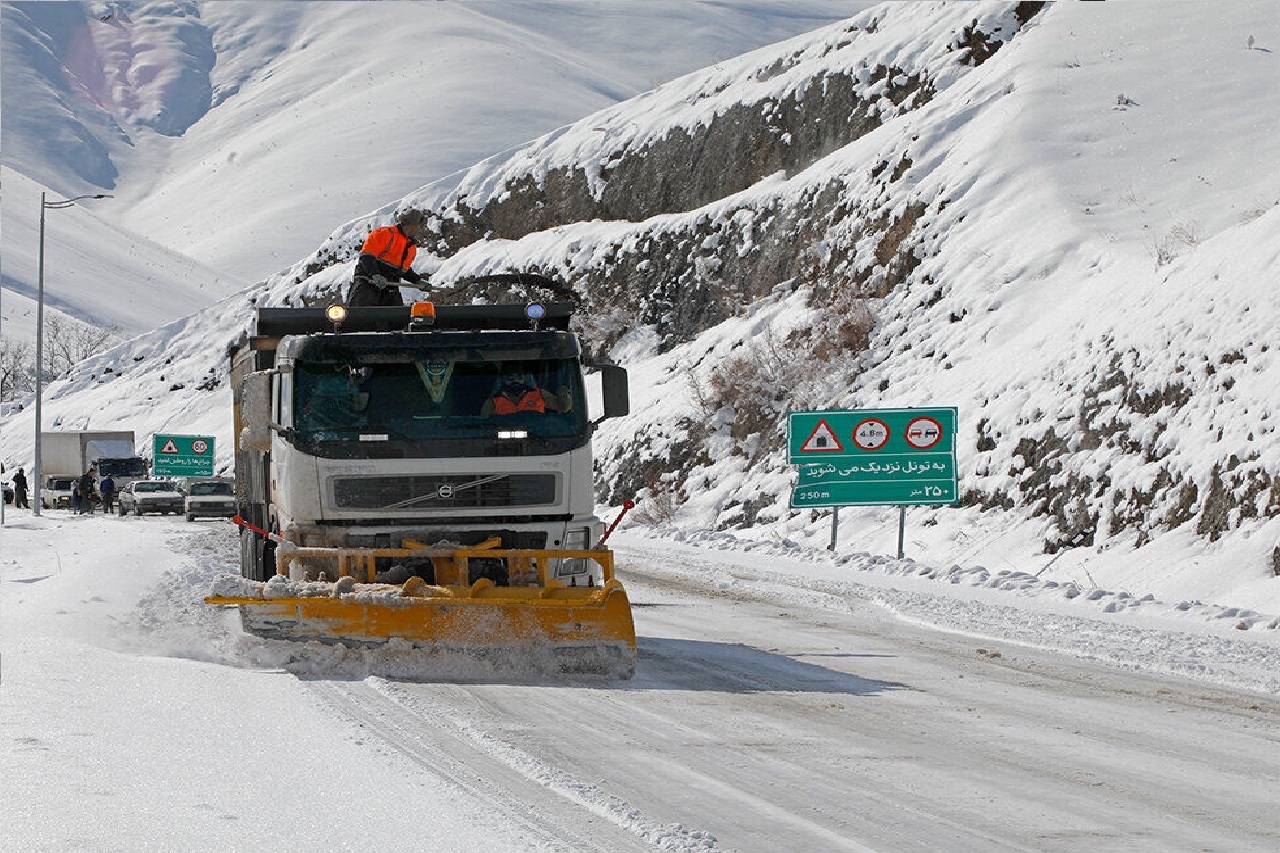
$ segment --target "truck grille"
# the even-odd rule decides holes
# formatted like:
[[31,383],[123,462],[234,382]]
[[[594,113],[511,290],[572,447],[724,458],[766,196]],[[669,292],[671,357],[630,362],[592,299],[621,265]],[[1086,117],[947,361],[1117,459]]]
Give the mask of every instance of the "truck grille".
[[335,506],[345,509],[390,509],[416,511],[450,508],[497,508],[554,505],[556,497],[556,475],[550,473],[502,474],[426,475],[337,479],[333,482]]

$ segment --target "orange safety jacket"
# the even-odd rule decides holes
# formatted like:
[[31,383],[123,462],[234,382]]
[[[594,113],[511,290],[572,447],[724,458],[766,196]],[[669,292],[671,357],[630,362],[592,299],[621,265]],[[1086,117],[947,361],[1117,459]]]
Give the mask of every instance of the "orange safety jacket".
[[501,415],[508,415],[520,412],[532,412],[545,413],[546,405],[541,390],[533,389],[524,393],[519,400],[514,402],[504,395],[499,395],[494,398],[494,414]]
[[403,273],[410,270],[416,255],[416,245],[395,226],[376,228],[368,236],[361,247],[361,254],[371,255],[378,260],[395,268]]

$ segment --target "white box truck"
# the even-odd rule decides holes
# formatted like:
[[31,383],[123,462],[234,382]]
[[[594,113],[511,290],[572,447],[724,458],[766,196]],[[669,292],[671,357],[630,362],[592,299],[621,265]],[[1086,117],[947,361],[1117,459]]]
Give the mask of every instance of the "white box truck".
[[110,475],[115,482],[117,491],[134,480],[146,478],[149,466],[148,460],[135,454],[133,431],[55,431],[41,433],[41,505],[45,508],[66,508],[70,506],[71,482],[93,466],[98,478]]

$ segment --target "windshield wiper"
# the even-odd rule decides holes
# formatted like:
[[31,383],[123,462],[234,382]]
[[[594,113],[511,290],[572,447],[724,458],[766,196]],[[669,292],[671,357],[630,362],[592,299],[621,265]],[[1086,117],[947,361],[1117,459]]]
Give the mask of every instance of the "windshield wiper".
[[507,478],[509,474],[498,474],[457,485],[445,483],[440,485],[434,492],[407,499],[377,508],[380,509],[395,509],[404,508],[425,501],[441,498],[446,499],[462,491]]

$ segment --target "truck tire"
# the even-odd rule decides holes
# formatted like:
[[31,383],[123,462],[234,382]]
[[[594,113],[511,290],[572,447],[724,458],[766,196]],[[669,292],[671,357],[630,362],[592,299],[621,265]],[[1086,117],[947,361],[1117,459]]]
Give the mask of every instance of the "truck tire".
[[241,573],[243,577],[256,581],[267,581],[275,574],[274,543],[261,541],[258,536],[247,529],[242,528],[240,532],[241,556]]

